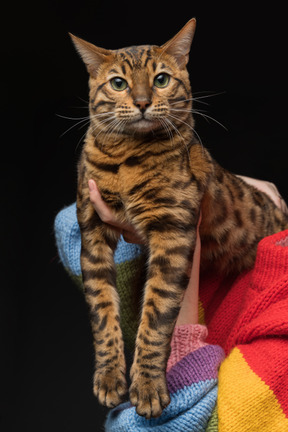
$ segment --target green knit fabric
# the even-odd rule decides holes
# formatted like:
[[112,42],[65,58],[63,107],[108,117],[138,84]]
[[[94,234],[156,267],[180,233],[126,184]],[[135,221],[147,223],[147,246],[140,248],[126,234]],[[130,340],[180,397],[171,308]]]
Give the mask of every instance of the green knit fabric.
[[124,341],[129,349],[134,350],[135,340],[139,322],[140,314],[140,300],[142,288],[138,281],[138,275],[141,268],[143,269],[143,257],[137,257],[130,261],[127,261],[116,265],[117,271],[117,288],[120,299],[120,320]]
[[[141,269],[144,274],[145,266],[143,256],[139,256],[133,259],[116,265],[117,275],[116,284],[117,282],[117,289],[120,300],[120,320],[125,346],[132,351],[134,350],[135,341],[140,315],[140,301],[142,288],[141,283]],[[66,269],[74,283],[83,291],[82,275],[74,275]]]
[[206,427],[206,432],[218,432],[218,418],[217,403],[214,408],[211,416],[208,422],[207,429]]

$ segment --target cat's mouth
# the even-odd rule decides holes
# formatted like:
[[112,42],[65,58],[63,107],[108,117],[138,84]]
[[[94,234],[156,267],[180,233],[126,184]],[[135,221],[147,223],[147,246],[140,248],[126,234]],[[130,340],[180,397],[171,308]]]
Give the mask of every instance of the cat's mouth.
[[129,124],[129,128],[133,128],[135,132],[144,133],[145,133],[158,130],[162,128],[161,123],[158,119],[154,118],[148,118],[144,116],[146,115],[142,115],[142,117],[137,119],[133,121]]

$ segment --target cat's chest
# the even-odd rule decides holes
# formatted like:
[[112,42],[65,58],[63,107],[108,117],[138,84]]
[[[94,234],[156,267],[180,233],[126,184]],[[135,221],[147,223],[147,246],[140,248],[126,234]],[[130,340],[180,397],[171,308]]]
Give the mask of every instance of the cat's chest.
[[89,172],[88,177],[95,179],[104,201],[115,207],[125,206],[139,198],[147,202],[164,193],[170,195],[174,193],[176,185],[188,183],[191,176],[191,171],[188,164],[180,164],[177,158],[160,160],[156,157],[144,157],[140,155],[127,153],[121,158],[113,158],[101,155],[94,157],[92,164],[90,157]]

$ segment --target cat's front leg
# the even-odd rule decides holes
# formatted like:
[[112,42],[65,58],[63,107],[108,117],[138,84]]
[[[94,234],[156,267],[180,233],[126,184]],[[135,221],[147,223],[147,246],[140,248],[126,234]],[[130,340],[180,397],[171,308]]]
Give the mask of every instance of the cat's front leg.
[[125,361],[122,334],[120,329],[119,306],[118,295],[116,289],[116,273],[113,255],[117,242],[114,232],[106,225],[102,223],[95,211],[91,211],[91,216],[83,222],[83,218],[79,217],[82,239],[81,263],[85,295],[90,308],[90,314],[95,350],[94,394],[98,397],[100,403],[110,408],[119,404],[123,396],[127,391],[125,376]]
[[165,233],[163,224],[159,229],[152,230],[149,235],[150,253],[148,275],[145,290],[141,320],[137,336],[134,361],[131,370],[132,383],[130,389],[130,400],[136,407],[137,413],[147,418],[160,416],[163,410],[170,402],[169,394],[166,383],[166,368],[170,350],[170,342],[185,290],[189,280],[187,270],[193,255],[196,239],[196,226],[192,225],[185,231],[174,230],[168,227]]

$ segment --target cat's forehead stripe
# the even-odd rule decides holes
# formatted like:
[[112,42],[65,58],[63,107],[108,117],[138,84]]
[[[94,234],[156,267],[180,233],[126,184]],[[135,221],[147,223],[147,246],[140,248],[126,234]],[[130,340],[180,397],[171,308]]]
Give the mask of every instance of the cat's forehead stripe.
[[119,72],[115,69],[111,69],[109,72],[109,74],[116,74]]
[[[147,67],[148,61],[153,60],[152,66],[154,71],[156,70],[156,63],[153,56],[153,47],[148,45],[146,46],[134,46],[116,51],[116,54],[120,56],[121,61],[129,66],[131,70],[141,67]],[[121,65],[123,73],[127,72],[124,65],[125,72],[123,71],[123,67]]]

